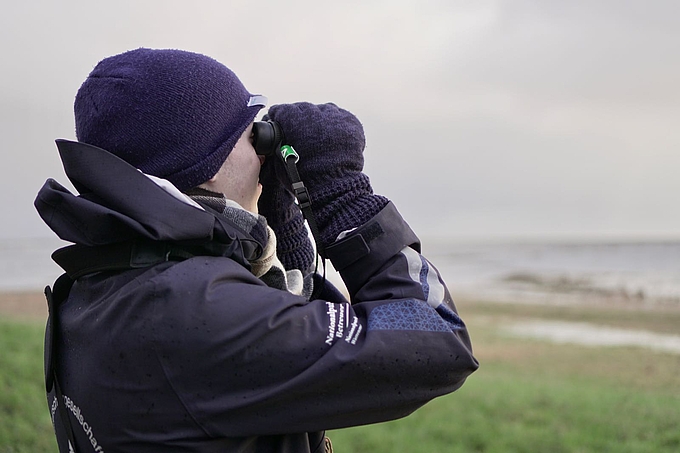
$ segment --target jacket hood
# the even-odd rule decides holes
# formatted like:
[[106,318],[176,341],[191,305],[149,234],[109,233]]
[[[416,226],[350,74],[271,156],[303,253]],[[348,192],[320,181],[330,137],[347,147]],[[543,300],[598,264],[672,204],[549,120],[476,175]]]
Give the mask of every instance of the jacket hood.
[[96,246],[141,239],[176,242],[188,241],[195,243],[215,241],[227,244],[237,240],[247,242],[248,254],[256,254],[263,246],[228,220],[210,210],[191,205],[178,199],[131,165],[103,149],[84,143],[57,139],[56,143],[67,176],[79,194],[75,195],[53,179],[48,179],[38,193],[34,204],[41,218],[63,240],[87,246]]

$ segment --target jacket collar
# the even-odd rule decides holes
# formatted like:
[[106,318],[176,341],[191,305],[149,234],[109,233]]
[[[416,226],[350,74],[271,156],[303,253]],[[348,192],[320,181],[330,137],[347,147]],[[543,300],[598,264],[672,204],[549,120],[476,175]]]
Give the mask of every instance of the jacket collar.
[[202,209],[180,200],[122,159],[100,148],[84,143],[58,139],[56,143],[66,174],[80,195],[75,195],[54,180],[48,180],[40,191],[35,201],[36,208],[43,219],[63,240],[87,246],[102,245],[138,239],[146,239],[175,242],[188,241],[195,243],[216,241],[227,245],[236,240],[245,244],[241,249],[246,256],[259,254],[263,246],[238,227],[209,209]]

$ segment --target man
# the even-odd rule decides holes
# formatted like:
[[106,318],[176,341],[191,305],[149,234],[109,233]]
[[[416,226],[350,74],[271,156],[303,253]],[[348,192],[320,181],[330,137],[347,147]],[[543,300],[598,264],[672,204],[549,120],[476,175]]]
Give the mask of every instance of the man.
[[318,250],[338,269],[347,287],[351,303],[313,270],[315,253],[281,159],[260,157],[253,147],[253,121],[263,105],[263,97],[251,95],[229,69],[209,57],[184,51],[139,49],[101,60],[80,88],[75,101],[77,142],[57,141],[66,173],[80,195],[74,195],[53,180],[47,180],[34,203],[42,218],[61,238],[75,244],[52,255],[68,272],[47,292],[51,316],[46,339],[46,369],[48,401],[61,451],[85,452],[314,452],[331,451],[324,430],[385,421],[406,416],[433,398],[456,390],[477,367],[466,329],[437,270],[419,253],[420,242],[388,199],[374,194],[363,168],[364,132],[356,116],[332,104],[301,103],[271,106],[266,119],[277,122],[300,158],[296,168],[308,191],[318,231]]

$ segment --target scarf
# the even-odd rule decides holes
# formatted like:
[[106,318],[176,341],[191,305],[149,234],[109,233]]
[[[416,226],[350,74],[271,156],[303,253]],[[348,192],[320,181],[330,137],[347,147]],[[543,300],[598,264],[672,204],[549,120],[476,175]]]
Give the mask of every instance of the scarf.
[[266,284],[271,287],[288,291],[294,294],[309,298],[312,292],[312,276],[305,278],[299,269],[286,270],[276,255],[276,237],[274,232],[267,224],[265,217],[246,210],[237,203],[227,198],[222,194],[199,188],[194,188],[185,193],[198,204],[216,211],[222,216],[230,221],[254,238],[258,242],[263,245],[263,254],[255,260],[249,261],[252,273]]

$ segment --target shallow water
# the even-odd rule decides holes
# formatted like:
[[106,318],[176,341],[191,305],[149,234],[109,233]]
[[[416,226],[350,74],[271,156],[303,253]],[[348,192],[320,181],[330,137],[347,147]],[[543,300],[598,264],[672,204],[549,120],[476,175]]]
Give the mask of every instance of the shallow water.
[[56,238],[21,239],[5,240],[0,241],[0,290],[7,291],[32,290],[41,290],[47,285],[51,285],[62,272],[58,266],[51,260],[50,255],[54,250],[68,244]]
[[514,336],[540,339],[562,344],[574,344],[588,346],[633,347],[639,347],[667,353],[680,354],[680,335],[661,334],[642,330],[623,329],[588,323],[560,321],[530,320],[509,325],[503,328],[505,332]]
[[567,303],[590,297],[608,298],[643,303],[666,302],[680,304],[680,242],[652,242],[611,244],[595,243],[571,244],[470,244],[434,245],[425,250],[427,256],[440,270],[453,294],[500,300],[546,303]]

